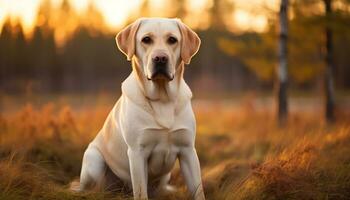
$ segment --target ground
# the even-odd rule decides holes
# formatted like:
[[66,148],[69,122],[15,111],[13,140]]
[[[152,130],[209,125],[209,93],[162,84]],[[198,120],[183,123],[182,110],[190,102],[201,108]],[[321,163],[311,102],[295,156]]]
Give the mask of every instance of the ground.
[[[337,111],[337,121],[332,124],[325,124],[320,103],[315,105],[312,100],[305,101],[293,100],[292,107],[288,122],[283,128],[276,123],[272,99],[263,99],[252,96],[248,96],[237,101],[231,100],[194,100],[193,104],[197,120],[197,133],[196,146],[201,164],[206,199],[350,199],[350,110],[345,106]],[[2,96],[0,119],[0,199],[131,199],[131,194],[127,192],[90,192],[78,194],[68,191],[70,182],[79,176],[83,151],[101,127],[109,111],[117,99],[117,95],[97,95],[95,96],[74,98],[70,97],[42,97],[32,96],[27,98],[8,96]],[[189,199],[178,166],[174,170],[171,182],[179,189],[175,194],[159,199]]]

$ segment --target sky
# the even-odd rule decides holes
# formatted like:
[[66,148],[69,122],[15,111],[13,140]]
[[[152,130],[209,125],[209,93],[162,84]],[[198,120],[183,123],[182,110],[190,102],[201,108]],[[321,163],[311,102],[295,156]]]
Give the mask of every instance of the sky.
[[[235,7],[235,12],[232,13],[232,25],[236,31],[242,31],[251,30],[259,32],[263,32],[266,28],[267,24],[267,18],[263,8],[269,7],[268,8],[276,10],[278,9],[278,0],[232,0]],[[143,0],[69,0],[74,9],[79,13],[83,13],[91,3],[102,13],[106,25],[112,30],[116,30],[124,26],[129,14],[135,11],[142,1]],[[0,28],[8,16],[19,19],[23,26],[25,32],[30,32],[32,29],[36,19],[39,6],[42,0],[0,0]],[[191,11],[195,12],[199,12],[212,3],[211,0],[188,0],[188,5]],[[157,7],[168,6],[166,0],[150,0],[151,6],[158,11],[163,9],[157,9]],[[62,0],[52,0],[53,5],[58,6],[61,4]]]

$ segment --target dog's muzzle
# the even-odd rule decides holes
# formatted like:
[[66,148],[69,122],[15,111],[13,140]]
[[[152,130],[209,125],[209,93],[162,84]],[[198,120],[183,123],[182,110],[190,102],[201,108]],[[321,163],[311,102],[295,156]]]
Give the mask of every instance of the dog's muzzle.
[[153,65],[153,71],[151,77],[147,79],[150,80],[163,80],[170,81],[174,79],[174,76],[169,73],[168,68],[168,57],[165,55],[158,55],[160,56],[156,56],[152,59]]

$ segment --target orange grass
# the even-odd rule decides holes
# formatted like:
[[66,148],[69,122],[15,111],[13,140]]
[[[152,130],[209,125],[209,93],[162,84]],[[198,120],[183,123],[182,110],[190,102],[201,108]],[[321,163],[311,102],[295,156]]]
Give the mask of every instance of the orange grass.
[[[195,103],[194,107],[197,119],[197,138],[196,145],[202,168],[203,180],[207,199],[350,199],[350,115],[345,112],[339,113],[337,123],[330,125],[326,125],[321,118],[320,113],[304,112],[291,113],[288,123],[284,128],[277,127],[271,109],[257,109],[251,100],[246,100],[235,106],[229,103]],[[83,151],[102,125],[112,105],[100,104],[88,106],[82,109],[76,110],[67,105],[49,103],[39,107],[28,104],[17,111],[5,112],[0,114],[0,199],[131,199],[130,193],[92,192],[80,194],[72,193],[68,190],[69,183],[79,175]],[[171,182],[178,187],[178,192],[163,199],[189,199],[178,167],[175,168]]]

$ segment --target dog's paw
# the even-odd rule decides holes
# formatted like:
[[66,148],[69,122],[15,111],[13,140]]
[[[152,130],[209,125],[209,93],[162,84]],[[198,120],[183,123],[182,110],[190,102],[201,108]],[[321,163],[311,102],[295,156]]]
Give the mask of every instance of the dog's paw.
[[164,195],[170,195],[176,192],[177,190],[178,189],[174,186],[169,184],[165,184],[167,185],[164,185],[158,189],[158,193],[163,196]]
[[74,192],[80,192],[81,191],[80,186],[80,182],[78,181],[72,181],[70,184],[70,185],[69,189]]
[[177,189],[175,186],[168,184],[165,186],[164,187],[164,191],[168,192],[169,193],[174,193],[178,190]]

